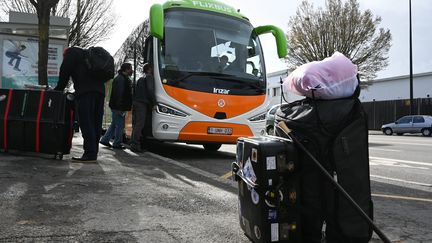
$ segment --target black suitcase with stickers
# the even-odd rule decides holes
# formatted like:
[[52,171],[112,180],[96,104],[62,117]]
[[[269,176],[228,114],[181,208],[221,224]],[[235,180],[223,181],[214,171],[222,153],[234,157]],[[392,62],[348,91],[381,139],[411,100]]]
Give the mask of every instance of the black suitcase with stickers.
[[72,128],[73,124],[73,107],[72,96],[58,91],[31,89],[0,89],[0,147],[3,151],[16,150],[26,152],[31,152],[53,154],[57,158],[62,159],[63,155],[70,153],[71,145],[73,134]]
[[239,138],[237,144],[237,158],[233,165],[233,170],[235,178],[238,182],[239,192],[239,218],[241,227],[245,234],[254,242],[284,242],[288,243],[300,241],[300,198],[297,155],[292,143],[283,142],[276,137],[265,137]]

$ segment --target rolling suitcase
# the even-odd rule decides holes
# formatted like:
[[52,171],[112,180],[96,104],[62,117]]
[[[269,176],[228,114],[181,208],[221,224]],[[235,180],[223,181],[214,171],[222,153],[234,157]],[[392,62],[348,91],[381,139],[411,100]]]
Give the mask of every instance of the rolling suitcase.
[[239,138],[237,142],[237,158],[233,165],[234,178],[238,181],[239,193],[239,215],[240,225],[246,236],[254,242],[298,242],[300,237],[301,227],[300,220],[299,187],[297,155],[292,144],[284,142],[275,137],[253,137],[251,138]]
[[72,127],[73,123],[72,96],[63,93],[58,91],[26,89],[0,89],[0,149],[6,151],[11,150],[15,150],[50,154],[54,154],[56,158],[62,159],[63,155],[70,153],[71,143],[73,135]]

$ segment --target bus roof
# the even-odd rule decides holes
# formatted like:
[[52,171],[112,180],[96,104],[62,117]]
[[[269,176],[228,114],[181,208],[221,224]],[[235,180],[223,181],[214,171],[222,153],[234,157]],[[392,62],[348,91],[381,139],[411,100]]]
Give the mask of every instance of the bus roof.
[[163,6],[164,9],[177,8],[179,7],[193,9],[197,9],[209,11],[216,12],[232,16],[243,19],[249,21],[249,19],[242,14],[240,13],[234,8],[221,2],[214,0],[168,0]]

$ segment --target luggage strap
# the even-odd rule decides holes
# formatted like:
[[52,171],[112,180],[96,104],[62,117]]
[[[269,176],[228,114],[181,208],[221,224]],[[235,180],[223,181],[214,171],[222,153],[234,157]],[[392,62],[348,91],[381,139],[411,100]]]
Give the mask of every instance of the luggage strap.
[[41,92],[38,109],[36,124],[36,137],[35,148],[35,152],[39,152],[40,150],[40,122],[42,110],[43,103],[44,99],[45,91],[43,90],[41,90]]
[[3,126],[4,132],[4,150],[6,150],[8,149],[7,140],[7,129],[8,115],[10,107],[13,91],[12,89],[9,89],[7,100],[6,109],[5,107],[4,122],[4,128]]

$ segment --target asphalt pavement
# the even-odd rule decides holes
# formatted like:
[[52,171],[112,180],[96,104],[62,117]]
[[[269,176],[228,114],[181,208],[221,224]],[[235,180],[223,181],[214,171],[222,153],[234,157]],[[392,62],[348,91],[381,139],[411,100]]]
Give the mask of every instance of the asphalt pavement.
[[219,242],[249,242],[239,228],[238,219],[236,190],[228,184],[204,174],[200,174],[186,169],[172,160],[166,159],[152,153],[136,154],[129,151],[101,148],[97,163],[72,163],[70,157],[82,154],[82,139],[75,137],[71,155],[66,155],[62,161],[53,159],[49,156],[19,153],[0,153],[0,242]]
[[[100,155],[97,163],[72,163],[70,157],[82,155],[82,139],[75,136],[72,152],[61,160],[55,160],[50,155],[28,154],[18,152],[0,153],[0,242],[249,242],[239,227],[236,184],[207,171],[149,152],[138,154],[125,150],[114,150],[100,147]],[[375,196],[375,211],[378,215],[377,222],[393,242],[432,242],[432,232],[426,228],[432,218],[430,207],[432,201],[417,201],[415,206],[405,201],[393,198]],[[382,187],[382,191],[388,190],[388,184],[375,183],[373,187]],[[427,198],[430,194],[425,193],[421,198]],[[379,242],[375,235],[373,242]],[[396,214],[397,209],[402,212]],[[419,223],[418,217],[422,217]]]

